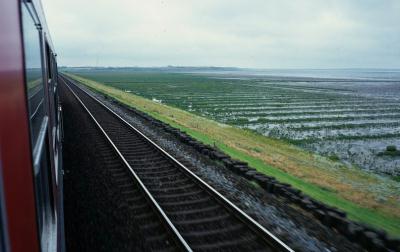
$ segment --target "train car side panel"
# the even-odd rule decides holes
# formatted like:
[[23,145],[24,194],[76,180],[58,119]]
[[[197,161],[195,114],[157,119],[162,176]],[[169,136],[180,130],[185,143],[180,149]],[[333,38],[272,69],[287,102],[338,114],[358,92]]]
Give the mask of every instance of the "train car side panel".
[[3,180],[4,202],[1,202],[1,207],[5,209],[5,218],[7,221],[3,227],[4,231],[7,235],[5,243],[13,251],[39,251],[36,217],[36,213],[31,156],[28,117],[28,109],[26,105],[27,98],[25,89],[24,68],[20,16],[20,5],[19,1],[0,1],[0,31],[1,35],[0,48],[0,112],[1,116],[0,131],[0,158]]

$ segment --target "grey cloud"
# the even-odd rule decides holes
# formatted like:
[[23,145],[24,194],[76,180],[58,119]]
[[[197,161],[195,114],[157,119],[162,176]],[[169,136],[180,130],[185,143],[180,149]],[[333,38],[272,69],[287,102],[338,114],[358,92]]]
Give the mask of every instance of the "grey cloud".
[[216,1],[212,0],[195,1],[181,0],[146,1],[132,0],[107,1],[49,0],[43,0],[48,22],[61,65],[79,66],[84,65],[126,66],[205,65],[280,68],[377,67],[400,68],[400,1],[392,0],[375,1],[341,0],[334,1],[300,0],[255,0],[251,1],[227,0]]

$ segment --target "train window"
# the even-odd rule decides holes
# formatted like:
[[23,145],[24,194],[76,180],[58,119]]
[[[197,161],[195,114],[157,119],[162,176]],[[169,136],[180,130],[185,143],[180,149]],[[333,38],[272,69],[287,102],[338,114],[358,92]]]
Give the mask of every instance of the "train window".
[[24,6],[22,9],[23,35],[24,52],[25,60],[25,70],[27,86],[27,92],[29,115],[31,130],[31,136],[32,146],[35,146],[39,133],[42,120],[45,114],[43,76],[41,58],[40,34],[28,9]]

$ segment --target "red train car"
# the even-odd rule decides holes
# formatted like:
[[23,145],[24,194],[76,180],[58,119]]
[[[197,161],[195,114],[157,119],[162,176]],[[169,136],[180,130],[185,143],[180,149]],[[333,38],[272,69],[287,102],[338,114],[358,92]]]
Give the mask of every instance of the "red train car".
[[0,5],[0,251],[64,251],[62,180],[62,126],[61,107],[58,100],[57,91],[57,70],[56,57],[46,24],[40,1],[32,0],[1,0]]

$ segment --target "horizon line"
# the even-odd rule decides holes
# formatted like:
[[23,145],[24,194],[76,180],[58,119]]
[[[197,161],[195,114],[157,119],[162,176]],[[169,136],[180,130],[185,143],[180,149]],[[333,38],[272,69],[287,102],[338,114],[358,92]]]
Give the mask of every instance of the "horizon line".
[[267,70],[351,70],[362,69],[369,70],[367,69],[374,70],[400,70],[400,67],[326,67],[322,68],[314,67],[275,67],[251,67],[229,66],[203,66],[181,65],[175,65],[153,66],[98,66],[85,65],[81,66],[59,66],[59,68],[213,68],[238,69]]

